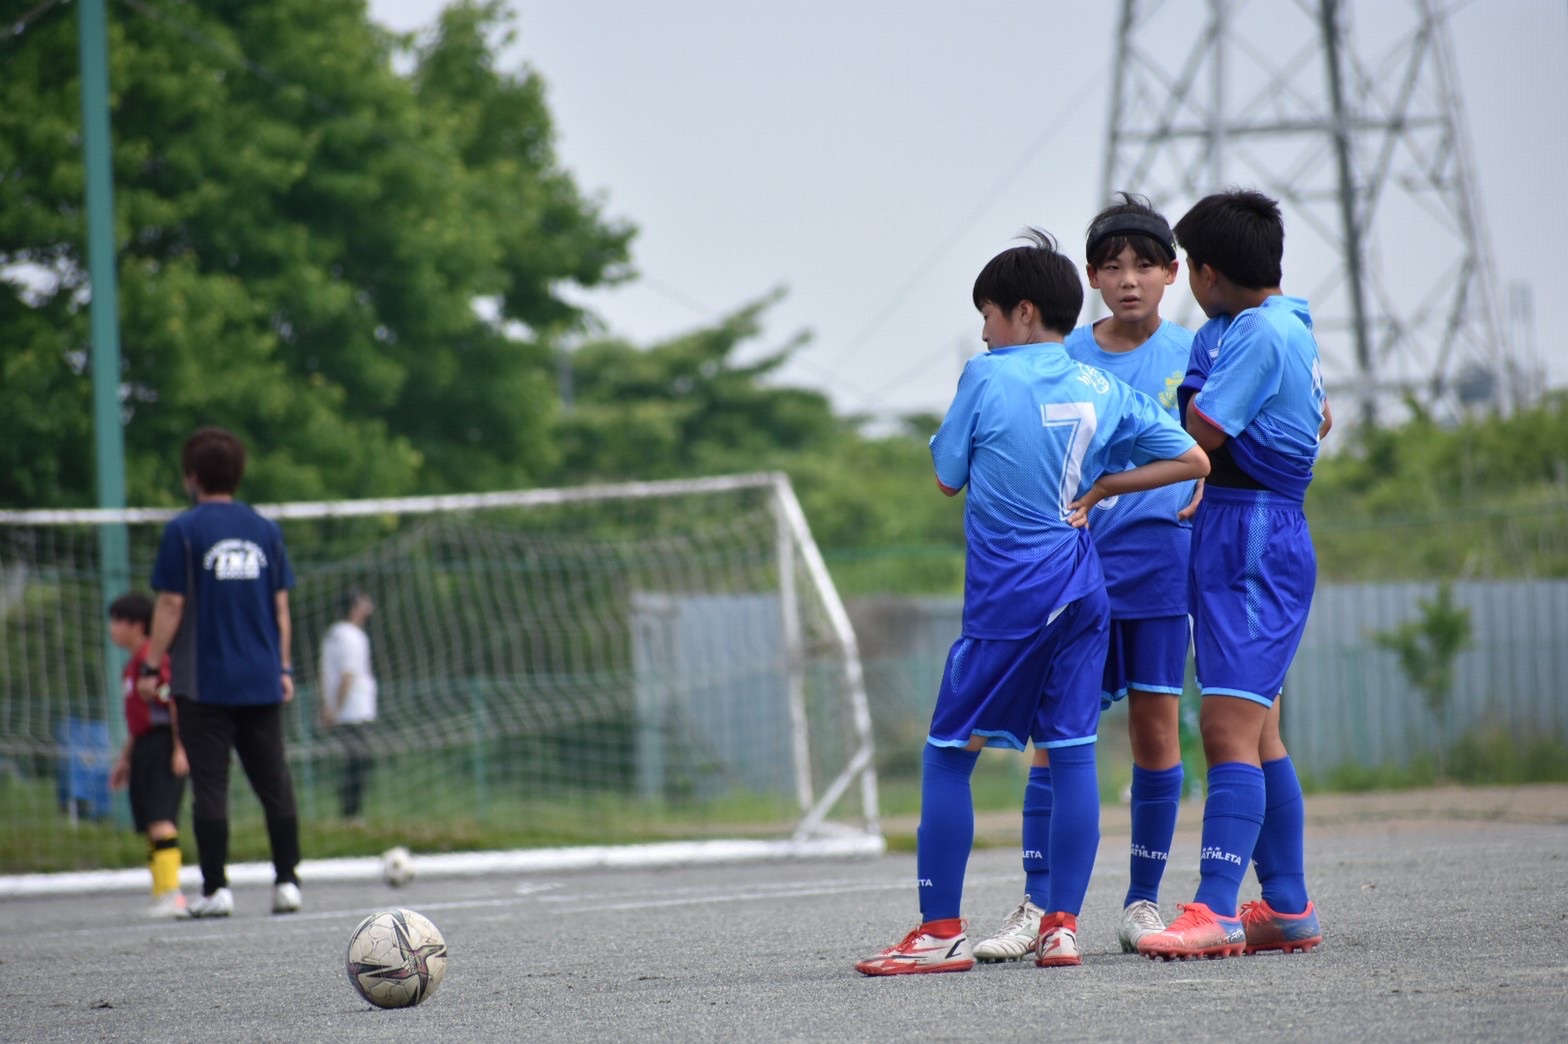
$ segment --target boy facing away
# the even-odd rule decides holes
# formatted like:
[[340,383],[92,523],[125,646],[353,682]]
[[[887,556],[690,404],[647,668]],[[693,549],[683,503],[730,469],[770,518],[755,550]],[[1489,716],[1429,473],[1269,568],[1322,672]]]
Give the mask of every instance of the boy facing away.
[[[296,869],[300,859],[297,805],[285,753],[283,708],[294,696],[288,592],[295,582],[280,527],[234,497],[245,471],[245,445],[229,431],[207,426],[188,437],[180,461],[187,490],[196,504],[166,524],[153,567],[152,586],[158,592],[148,649],[148,659],[159,660],[169,651],[173,661],[172,692],[178,707],[178,729],[189,760],[193,793],[193,829],[203,881],[202,895],[188,905],[193,917],[227,917],[235,907],[226,872],[230,838],[228,796],[231,759],[236,755],[263,809],[275,871],[272,912],[292,913],[302,906]],[[141,695],[150,697],[155,686],[143,669]]]
[[115,598],[109,608],[109,635],[113,644],[132,653],[122,673],[122,691],[128,738],[110,775],[113,789],[127,788],[135,829],[146,836],[153,902],[148,910],[149,916],[175,918],[188,917],[187,902],[178,885],[182,860],[177,825],[189,766],[178,736],[175,706],[168,698],[170,667],[167,655],[148,669],[158,685],[150,699],[144,699],[137,689],[147,658],[153,603],[146,595],[134,591]]
[[[1123,951],[1132,953],[1139,938],[1165,928],[1158,906],[1160,884],[1168,861],[1183,785],[1178,709],[1190,643],[1187,584],[1190,518],[1197,506],[1199,482],[1183,482],[1136,494],[1099,501],[1089,525],[1104,573],[1110,608],[1110,636],[1101,689],[1102,709],[1125,698],[1132,755],[1130,881],[1117,934]],[[1102,370],[1155,400],[1173,421],[1179,423],[1176,395],[1192,343],[1192,332],[1159,316],[1165,287],[1174,283],[1179,268],[1173,232],[1165,218],[1142,197],[1124,193],[1090,222],[1086,238],[1087,277],[1110,311],[1108,318],[1076,328],[1063,342],[1068,357]],[[975,945],[975,956],[982,961],[1015,960],[1034,951],[1051,869],[1048,859],[1053,785],[1050,748],[1035,746],[1025,794],[1022,847],[1026,896],[995,934]],[[1125,469],[1131,462],[1111,461],[1113,468]]]
[[[1108,605],[1098,557],[1084,524],[1096,504],[1109,497],[1200,477],[1208,471],[1205,454],[1156,404],[1096,369],[1071,360],[1060,344],[1076,323],[1084,295],[1075,268],[1046,233],[1029,230],[1029,244],[1002,252],[983,268],[972,291],[989,352],[967,363],[952,405],[930,444],[939,488],[950,497],[966,487],[966,563],[963,635],[950,650],[923,756],[922,807],[917,843],[918,898],[923,921],[900,942],[855,965],[867,976],[969,970],[976,962],[959,909],[974,827],[970,779],[982,746],[1023,750],[1028,742],[1050,749],[1055,780],[1048,845],[1053,869],[1039,925],[1036,964],[1050,966],[1081,964],[1075,932],[1100,832],[1095,747],[1108,630]],[[1130,470],[1106,472],[1124,461]]]
[[[1203,698],[1200,720],[1208,771],[1197,896],[1165,931],[1142,938],[1136,949],[1151,958],[1221,957],[1272,949],[1308,951],[1323,938],[1304,877],[1304,811],[1298,779],[1279,733],[1281,687],[1304,630],[1315,582],[1315,555],[1302,507],[1321,439],[1330,423],[1307,302],[1280,292],[1283,224],[1276,202],[1255,192],[1234,190],[1201,199],[1176,225],[1176,236],[1186,252],[1191,293],[1211,319],[1195,340],[1185,418],[1188,431],[1212,455],[1213,467],[1193,525],[1190,575],[1196,670]],[[1240,886],[1249,862],[1254,862],[1263,898],[1238,908]]]

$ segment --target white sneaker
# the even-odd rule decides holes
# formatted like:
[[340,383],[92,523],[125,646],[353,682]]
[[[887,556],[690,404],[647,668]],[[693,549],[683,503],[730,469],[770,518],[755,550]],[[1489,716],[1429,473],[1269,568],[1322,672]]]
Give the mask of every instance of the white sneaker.
[[1001,928],[994,934],[974,946],[974,957],[980,961],[991,962],[1017,960],[1035,951],[1043,910],[1032,902],[1026,894],[1024,901],[1009,915]]
[[155,895],[152,902],[147,911],[148,917],[164,919],[182,919],[190,916],[186,898],[177,888],[169,891]]
[[300,890],[297,884],[286,882],[275,885],[273,896],[272,913],[279,914],[296,912],[301,908],[302,898]]
[[234,902],[231,890],[223,886],[211,894],[200,896],[188,904],[188,912],[191,917],[199,918],[214,917],[226,917],[232,914],[234,907]]
[[1156,905],[1152,902],[1145,900],[1137,900],[1125,907],[1121,916],[1118,931],[1118,939],[1123,953],[1137,953],[1137,942],[1145,937],[1164,931],[1166,927]]
[[1039,928],[1040,934],[1037,946],[1036,966],[1042,967],[1081,966],[1081,955],[1076,943],[1077,920],[1075,915],[1058,912],[1043,916]]

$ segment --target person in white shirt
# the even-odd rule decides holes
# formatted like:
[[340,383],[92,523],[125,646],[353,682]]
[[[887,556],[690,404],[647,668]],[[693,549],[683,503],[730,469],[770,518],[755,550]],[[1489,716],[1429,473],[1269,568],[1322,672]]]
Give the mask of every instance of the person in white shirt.
[[343,819],[354,820],[362,819],[364,794],[373,765],[372,750],[368,733],[377,715],[377,683],[371,667],[370,644],[364,626],[376,608],[369,594],[356,588],[349,591],[344,600],[343,615],[328,631],[323,641],[320,674],[320,712],[322,726],[340,737],[345,757],[340,787],[340,798]]

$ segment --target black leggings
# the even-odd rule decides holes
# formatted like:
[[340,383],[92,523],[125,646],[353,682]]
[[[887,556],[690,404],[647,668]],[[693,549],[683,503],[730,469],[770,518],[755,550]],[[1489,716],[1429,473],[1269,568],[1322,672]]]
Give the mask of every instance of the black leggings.
[[291,775],[285,758],[282,722],[283,704],[230,706],[200,703],[180,697],[178,718],[180,737],[188,758],[193,795],[193,822],[206,893],[225,886],[228,849],[228,795],[231,749],[238,757],[242,768],[265,813],[276,874],[279,881],[293,881],[298,858],[298,819]]
[[369,732],[372,727],[369,723],[347,723],[337,726],[334,730],[343,740],[344,761],[339,790],[342,816],[346,819],[353,819],[362,815],[364,795],[374,764]]

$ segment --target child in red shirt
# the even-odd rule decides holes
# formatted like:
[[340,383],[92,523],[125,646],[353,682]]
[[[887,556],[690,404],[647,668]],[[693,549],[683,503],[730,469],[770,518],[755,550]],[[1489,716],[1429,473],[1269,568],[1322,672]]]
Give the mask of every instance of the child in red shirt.
[[[128,738],[110,777],[113,789],[128,788],[135,829],[147,836],[153,898],[149,916],[179,918],[187,916],[187,902],[179,887],[181,860],[177,826],[188,767],[176,726],[175,705],[167,696],[171,668],[167,655],[156,668],[145,663],[153,604],[147,596],[134,591],[117,598],[109,608],[111,642],[133,653],[121,676]],[[138,681],[144,676],[157,679],[156,695],[149,701],[138,694]]]

